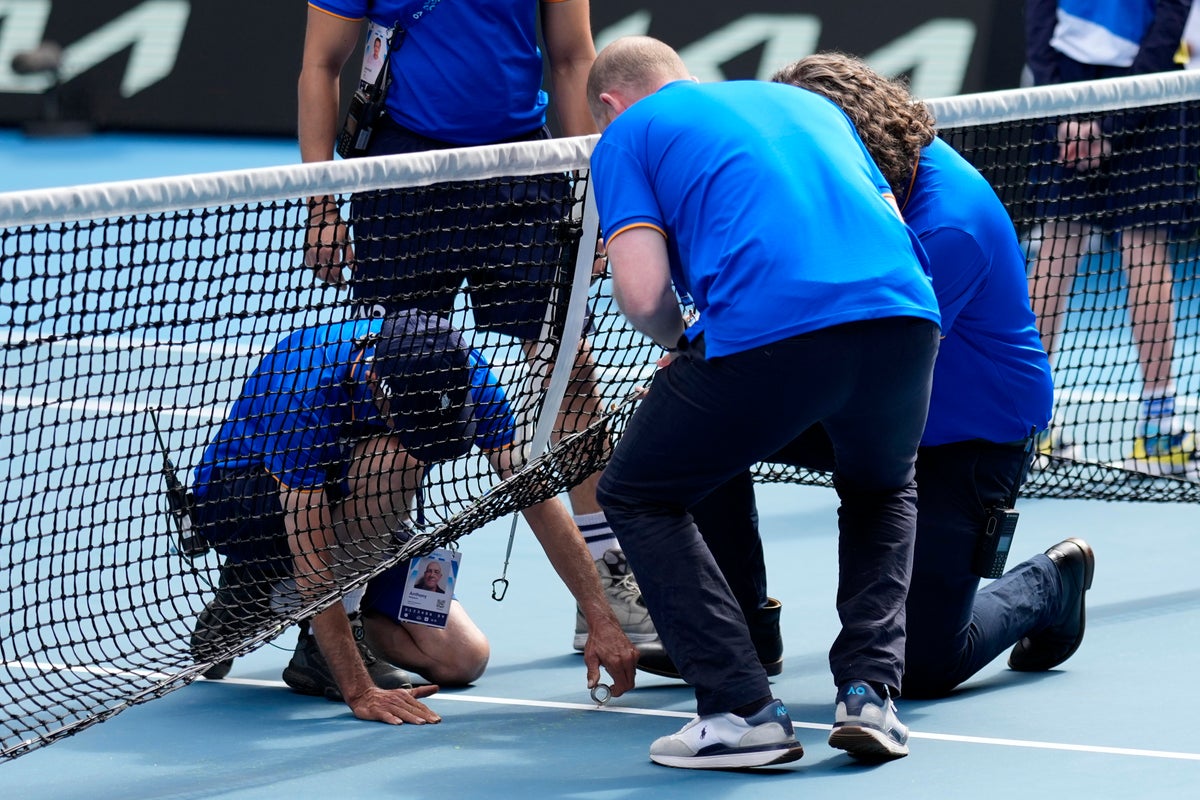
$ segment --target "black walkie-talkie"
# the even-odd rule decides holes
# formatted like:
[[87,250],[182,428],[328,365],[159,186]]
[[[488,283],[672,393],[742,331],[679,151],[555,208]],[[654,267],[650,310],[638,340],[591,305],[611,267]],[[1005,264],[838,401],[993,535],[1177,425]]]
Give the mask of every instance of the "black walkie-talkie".
[[194,558],[207,552],[209,547],[203,538],[197,535],[193,529],[192,511],[194,499],[178,479],[175,467],[169,456],[160,430],[156,411],[152,409],[149,412],[163,460],[162,472],[165,482],[169,513],[175,524],[178,536],[178,549],[189,558]]
[[1035,439],[1035,431],[1031,431],[1010,494],[1004,507],[992,507],[988,509],[983,526],[977,535],[972,565],[972,572],[982,578],[994,579],[1003,575],[1006,562],[1011,546],[1019,516],[1014,507],[1031,458]]
[[343,126],[335,141],[335,152],[344,158],[358,157],[365,155],[376,126],[384,114],[388,90],[391,82],[390,59],[393,50],[403,43],[406,31],[397,24],[388,33],[388,51],[374,80],[368,84],[361,81],[350,100]]

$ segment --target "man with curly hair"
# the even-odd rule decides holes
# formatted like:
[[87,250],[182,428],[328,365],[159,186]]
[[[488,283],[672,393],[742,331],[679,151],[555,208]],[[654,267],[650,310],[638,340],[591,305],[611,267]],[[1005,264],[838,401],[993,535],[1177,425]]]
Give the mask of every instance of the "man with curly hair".
[[[1027,672],[1052,669],[1076,651],[1084,632],[1084,593],[1093,580],[1094,556],[1088,544],[1073,537],[1020,564],[983,588],[972,564],[976,546],[994,510],[1008,507],[1027,471],[1032,434],[1047,427],[1051,413],[1053,388],[1048,360],[1040,344],[1026,288],[1025,261],[1008,213],[983,176],[936,134],[932,115],[902,83],[884,78],[854,56],[820,52],[782,68],[772,79],[821,94],[843,109],[892,188],[904,216],[926,250],[942,317],[942,341],[934,373],[930,410],[917,461],[918,513],[914,566],[906,607],[907,637],[902,691],[911,698],[945,695],[1015,643],[1008,665]],[[742,530],[758,543],[751,476],[747,471],[691,509],[700,531]],[[760,615],[768,603],[761,545],[730,552],[721,567],[749,619]],[[823,427],[815,426],[770,460],[831,471],[835,455]],[[761,631],[756,646],[768,648],[777,630]]]

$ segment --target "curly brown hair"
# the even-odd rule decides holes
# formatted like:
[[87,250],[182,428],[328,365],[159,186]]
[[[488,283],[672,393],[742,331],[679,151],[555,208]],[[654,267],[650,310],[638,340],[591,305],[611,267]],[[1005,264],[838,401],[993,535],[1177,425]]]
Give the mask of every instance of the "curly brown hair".
[[898,198],[906,195],[921,149],[932,142],[936,135],[934,118],[925,105],[912,97],[905,83],[882,76],[857,57],[837,52],[824,52],[805,57],[781,69],[772,76],[771,81],[794,85],[822,95],[838,105],[849,117],[869,152]]

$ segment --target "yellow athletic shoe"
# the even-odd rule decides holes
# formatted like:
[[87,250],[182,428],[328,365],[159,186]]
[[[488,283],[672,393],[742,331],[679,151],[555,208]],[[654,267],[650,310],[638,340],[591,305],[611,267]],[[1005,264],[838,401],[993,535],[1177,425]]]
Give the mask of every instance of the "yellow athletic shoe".
[[1178,433],[1137,436],[1134,442],[1131,460],[1134,469],[1156,475],[1177,475],[1187,473],[1200,456],[1197,452],[1196,434],[1190,430]]

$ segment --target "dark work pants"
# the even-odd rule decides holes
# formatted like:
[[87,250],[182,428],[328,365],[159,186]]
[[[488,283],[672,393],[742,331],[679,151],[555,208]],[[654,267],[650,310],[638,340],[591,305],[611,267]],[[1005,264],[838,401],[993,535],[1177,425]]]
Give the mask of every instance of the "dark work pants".
[[918,530],[913,574],[908,603],[908,640],[903,691],[912,698],[945,695],[1029,633],[1042,629],[1057,618],[1063,601],[1058,570],[1047,556],[1040,554],[1010,569],[1006,574],[979,590],[980,579],[970,570],[976,535],[983,525],[987,507],[1004,503],[1026,455],[1019,448],[982,442],[969,442],[920,449],[918,459]]
[[[917,464],[917,535],[906,616],[907,634],[902,692],[909,697],[934,697],[946,694],[1029,633],[1039,630],[1056,619],[1063,601],[1058,571],[1043,553],[1011,568],[1005,575],[982,588],[971,567],[974,545],[988,507],[1005,503],[1026,457],[1020,447],[978,441],[919,448]],[[747,471],[718,489],[691,509],[707,540],[736,541],[740,549],[733,553],[730,544],[713,545],[713,553],[729,552],[729,562],[719,563],[743,609],[757,608],[766,598],[766,572],[752,491],[746,491],[752,476]],[[832,445],[824,430],[817,425],[768,460],[826,471],[833,470]]]
[[925,420],[939,331],[934,323],[905,317],[835,326],[714,360],[686,354],[658,373],[619,442],[598,486],[598,499],[629,560],[668,655],[696,692],[698,714],[723,713],[771,694],[768,679],[755,653],[743,614],[688,510],[714,489],[774,453],[819,421],[826,427],[839,458],[835,484],[842,501],[839,516],[840,541],[839,608],[843,628],[834,644],[841,674],[898,686],[903,665],[904,609],[915,534],[914,461]]

